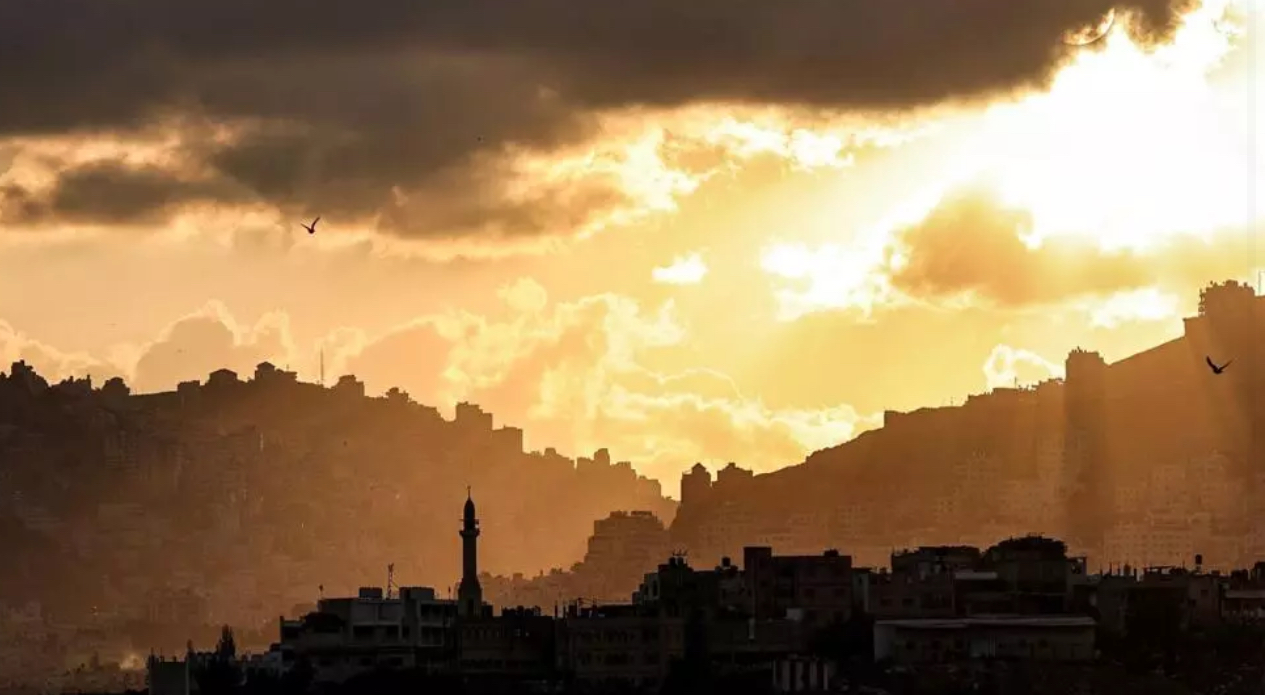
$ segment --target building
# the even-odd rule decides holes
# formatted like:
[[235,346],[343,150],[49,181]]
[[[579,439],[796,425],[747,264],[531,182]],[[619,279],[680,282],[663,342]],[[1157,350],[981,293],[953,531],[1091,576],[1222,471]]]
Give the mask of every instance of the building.
[[1166,616],[1175,629],[1185,630],[1194,627],[1209,627],[1221,623],[1225,590],[1225,578],[1218,573],[1208,574],[1172,567],[1148,567],[1139,571],[1126,565],[1121,572],[1112,572],[1099,577],[1096,586],[1094,601],[1104,629],[1126,636],[1130,631],[1130,624],[1141,616]]
[[651,614],[638,605],[587,607],[570,606],[559,625],[560,636],[558,654],[558,667],[576,681],[595,686],[612,686],[653,687],[665,678],[672,661],[681,658],[685,652],[685,622],[682,618]]
[[552,617],[542,615],[539,609],[515,608],[505,610],[497,617],[463,618],[458,625],[458,669],[463,676],[474,679],[510,681],[518,684],[551,682],[556,676],[556,637],[555,622]]
[[942,663],[976,659],[1005,658],[1062,661],[1085,661],[1094,658],[1095,620],[1085,616],[979,616],[967,618],[884,620],[876,621],[874,629],[874,657],[876,661],[890,660],[900,664]]
[[744,549],[743,570],[746,584],[749,614],[758,619],[767,619],[792,617],[811,627],[849,620],[853,606],[852,579],[852,558],[830,549],[821,555],[795,556],[775,556],[770,547],[748,547]]
[[340,682],[364,670],[380,667],[439,669],[449,660],[456,646],[454,631],[457,620],[456,602],[437,598],[434,589],[427,587],[402,587],[396,597],[386,596],[379,587],[362,587],[356,597],[323,599],[318,602],[317,610],[297,620],[280,619],[280,642],[273,648],[281,653],[281,663],[287,665],[301,659],[312,664],[316,682]]

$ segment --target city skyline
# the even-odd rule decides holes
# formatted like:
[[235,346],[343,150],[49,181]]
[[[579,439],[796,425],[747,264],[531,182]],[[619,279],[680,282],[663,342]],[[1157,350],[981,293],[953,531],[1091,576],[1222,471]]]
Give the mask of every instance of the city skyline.
[[[101,84],[117,85],[117,108],[72,110],[73,94],[32,89],[0,122],[0,362],[23,358],[49,377],[123,375],[138,392],[166,389],[224,366],[246,374],[265,359],[315,382],[323,352],[328,376],[354,372],[375,394],[395,385],[449,413],[455,401],[475,401],[526,432],[528,449],[554,447],[571,455],[606,447],[669,487],[697,459],[770,471],[878,425],[883,411],[942,405],[987,388],[1057,376],[1067,351],[1082,346],[1114,360],[1177,336],[1204,283],[1229,277],[1256,283],[1261,155],[1251,144],[1252,71],[1261,69],[1249,5],[1208,1],[1164,30],[1162,2],[1136,2],[1152,23],[1133,21],[1125,3],[1107,39],[1076,50],[1058,38],[1112,9],[1108,2],[985,20],[1011,23],[1006,40],[970,52],[982,75],[961,74],[909,47],[899,76],[911,81],[890,94],[833,63],[777,85],[761,77],[787,70],[784,56],[727,54],[749,79],[707,69],[710,46],[689,44],[690,23],[670,48],[688,69],[666,94],[656,72],[619,76],[629,93],[606,92],[594,75],[617,64],[602,53],[584,74],[547,67],[572,57],[541,48],[548,29],[528,21],[520,44],[496,21],[451,18],[472,33],[460,41],[423,32],[404,9],[398,32],[366,26],[358,41],[386,32],[379,52],[354,41],[321,49],[326,96],[279,101],[271,90],[304,82],[289,71],[310,36],[242,56],[190,39],[183,90],[129,91],[128,61],[98,66]],[[847,18],[810,2],[794,20],[763,29],[774,44],[815,20],[842,27]],[[520,85],[483,98],[430,73],[435,65],[458,66],[465,85]],[[519,49],[538,57],[541,71],[507,79],[502,56]],[[431,53],[400,63],[428,40],[453,51],[481,50],[486,62]],[[872,18],[903,39],[885,52],[918,45],[919,33],[880,13]],[[965,51],[971,17],[951,33],[926,53]],[[871,44],[828,41],[840,62],[866,57]],[[111,20],[99,33],[129,32],[196,31],[141,22],[126,30]],[[443,119],[413,97],[457,94]],[[357,99],[380,106],[349,115],[333,103]],[[56,34],[61,25],[41,17],[22,25]],[[235,100],[223,91],[234,79],[250,82]],[[397,139],[398,151],[367,135],[375,130]],[[728,31],[754,32],[736,12]],[[307,123],[315,140],[280,126]],[[316,235],[298,226],[321,215]],[[253,41],[280,27],[268,20]],[[1140,36],[1161,26],[1152,46]],[[377,80],[346,79],[364,69]]]

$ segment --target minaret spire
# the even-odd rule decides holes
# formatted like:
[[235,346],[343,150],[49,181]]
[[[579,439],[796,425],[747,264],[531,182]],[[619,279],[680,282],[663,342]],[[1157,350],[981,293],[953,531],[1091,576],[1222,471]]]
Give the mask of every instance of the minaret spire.
[[470,487],[468,485],[460,534],[463,548],[463,569],[462,576],[458,589],[458,615],[464,618],[476,618],[481,616],[483,611],[482,590],[478,579],[477,556],[477,540],[480,533],[479,525]]

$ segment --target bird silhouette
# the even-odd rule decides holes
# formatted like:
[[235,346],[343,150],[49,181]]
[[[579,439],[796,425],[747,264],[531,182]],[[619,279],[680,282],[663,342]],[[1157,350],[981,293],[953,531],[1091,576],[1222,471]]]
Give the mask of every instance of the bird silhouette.
[[1211,358],[1206,356],[1206,362],[1207,364],[1214,374],[1218,375],[1222,374],[1227,367],[1234,361],[1230,360],[1224,364],[1219,366],[1212,361]]
[[317,224],[321,219],[319,216],[313,220],[311,224],[304,224],[300,223],[302,227],[306,229],[309,234],[315,234],[316,229],[315,228]]

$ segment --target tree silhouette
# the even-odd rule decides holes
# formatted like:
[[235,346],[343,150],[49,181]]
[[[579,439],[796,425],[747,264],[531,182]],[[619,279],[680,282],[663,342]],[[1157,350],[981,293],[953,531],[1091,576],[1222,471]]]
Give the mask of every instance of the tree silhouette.
[[216,649],[216,655],[227,660],[233,660],[236,656],[236,651],[234,635],[231,627],[225,625],[222,629],[221,634]]
[[223,626],[215,651],[203,658],[196,660],[197,665],[193,667],[193,679],[202,695],[226,695],[237,692],[243,682],[243,674],[236,658],[236,648],[232,628]]

